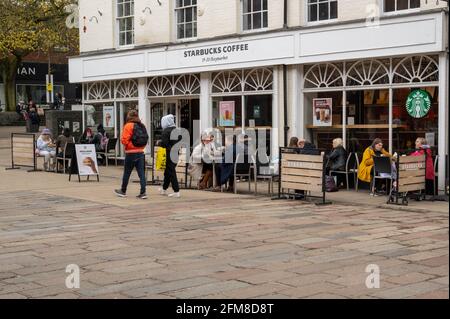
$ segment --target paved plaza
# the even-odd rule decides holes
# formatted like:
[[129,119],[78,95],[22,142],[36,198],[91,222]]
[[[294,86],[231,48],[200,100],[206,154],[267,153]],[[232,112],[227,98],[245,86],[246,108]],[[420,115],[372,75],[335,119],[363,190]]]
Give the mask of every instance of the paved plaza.
[[[0,298],[449,298],[448,203],[411,203],[407,209],[381,206],[369,202],[350,203],[336,202],[332,205],[320,206],[299,201],[273,200],[266,196],[240,195],[185,190],[179,200],[158,196],[156,187],[149,187],[149,200],[137,200],[138,184],[131,184],[127,199],[116,198],[111,191],[119,185],[120,169],[113,167],[103,168],[100,182],[68,182],[67,175],[21,170],[5,170],[9,157],[7,138],[5,133],[0,139]],[[66,288],[66,266],[74,263],[80,267],[80,289]],[[380,287],[368,289],[366,266],[378,265],[380,273]]]

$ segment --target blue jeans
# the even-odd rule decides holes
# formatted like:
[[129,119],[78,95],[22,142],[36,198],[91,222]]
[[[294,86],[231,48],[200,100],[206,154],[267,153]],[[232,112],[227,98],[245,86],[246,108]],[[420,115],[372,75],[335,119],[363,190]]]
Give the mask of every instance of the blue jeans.
[[123,178],[121,190],[126,193],[129,180],[131,174],[134,167],[135,167],[138,175],[140,179],[140,184],[141,188],[140,193],[142,194],[146,193],[146,189],[145,166],[145,153],[127,153],[125,157]]

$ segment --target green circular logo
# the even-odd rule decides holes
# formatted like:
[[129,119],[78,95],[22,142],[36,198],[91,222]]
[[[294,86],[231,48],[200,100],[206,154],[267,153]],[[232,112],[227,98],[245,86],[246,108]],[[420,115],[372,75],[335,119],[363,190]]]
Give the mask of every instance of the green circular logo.
[[415,118],[421,118],[427,115],[431,107],[431,100],[429,94],[424,90],[415,90],[409,94],[406,103],[406,108],[409,115]]

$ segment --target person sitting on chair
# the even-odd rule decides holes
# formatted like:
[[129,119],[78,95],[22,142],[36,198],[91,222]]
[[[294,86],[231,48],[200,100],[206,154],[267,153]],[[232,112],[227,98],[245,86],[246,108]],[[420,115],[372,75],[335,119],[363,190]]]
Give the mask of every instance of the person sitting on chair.
[[69,128],[64,128],[63,133],[64,134],[59,135],[56,140],[56,147],[57,157],[63,157],[64,155],[64,150],[67,143],[73,143],[74,141],[74,139],[72,135],[71,137],[71,133]]
[[[340,137],[333,140],[333,148],[332,152],[328,155],[328,159],[326,169],[326,174],[328,176],[330,171],[345,171],[346,167],[347,156],[347,152],[343,146],[343,141]],[[337,179],[338,177],[337,185],[335,186],[339,187],[342,181],[341,178],[341,174],[338,174]]]
[[393,159],[393,156],[383,148],[383,141],[379,138],[375,138],[371,145],[372,146],[367,147],[363,154],[363,155],[358,171],[358,178],[363,182],[371,184],[374,174],[374,163],[373,156],[385,156]]
[[409,155],[416,156],[420,156],[425,154],[426,159],[426,179],[425,190],[427,195],[434,195],[434,189],[435,177],[434,166],[432,158],[430,146],[428,144],[425,138],[421,137],[418,137],[415,142],[415,146],[416,150]]

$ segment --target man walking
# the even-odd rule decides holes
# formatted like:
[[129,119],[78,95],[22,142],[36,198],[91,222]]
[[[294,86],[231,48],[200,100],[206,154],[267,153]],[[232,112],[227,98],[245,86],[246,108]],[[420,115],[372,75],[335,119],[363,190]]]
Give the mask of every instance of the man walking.
[[161,125],[163,129],[162,134],[161,140],[158,145],[166,149],[166,165],[164,173],[164,178],[163,187],[159,189],[161,195],[167,195],[167,190],[171,183],[174,193],[168,195],[170,197],[180,198],[180,193],[179,184],[177,178],[176,167],[178,162],[178,158],[172,158],[171,150],[174,145],[179,142],[179,139],[173,141],[171,138],[172,131],[176,129],[175,120],[173,114],[165,115],[161,120]]
[[128,112],[127,119],[127,123],[124,127],[121,139],[121,143],[124,145],[126,154],[125,158],[123,178],[121,189],[115,190],[115,194],[120,197],[125,197],[130,176],[134,167],[135,167],[140,179],[140,193],[136,198],[143,199],[147,199],[146,189],[145,168],[145,157],[144,150],[148,142],[149,137],[146,128],[139,118],[137,110],[132,110]]

